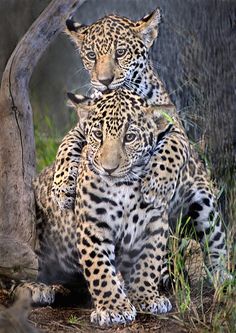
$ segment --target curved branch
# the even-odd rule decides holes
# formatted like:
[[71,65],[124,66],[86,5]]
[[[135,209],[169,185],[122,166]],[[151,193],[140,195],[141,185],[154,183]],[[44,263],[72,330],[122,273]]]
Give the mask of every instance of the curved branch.
[[33,71],[39,59],[47,47],[64,28],[66,18],[74,12],[77,8],[83,4],[86,0],[53,0],[32,25],[16,47],[9,60],[3,74],[0,93],[0,113],[1,125],[0,148],[0,263],[0,267],[9,267],[9,275],[11,275],[13,267],[18,266],[18,272],[20,267],[30,267],[35,268],[37,261],[32,250],[34,246],[35,236],[35,216],[34,195],[32,185],[32,181],[35,174],[35,156],[33,122],[32,111],[29,99],[28,86]]
[[[66,18],[77,8],[83,4],[86,0],[53,0],[46,8],[32,25],[16,47],[9,60],[3,75],[1,88],[7,84],[9,77],[13,83],[22,87],[26,88],[29,82],[33,70],[41,56],[47,47],[64,28]],[[12,81],[16,78],[16,82]]]

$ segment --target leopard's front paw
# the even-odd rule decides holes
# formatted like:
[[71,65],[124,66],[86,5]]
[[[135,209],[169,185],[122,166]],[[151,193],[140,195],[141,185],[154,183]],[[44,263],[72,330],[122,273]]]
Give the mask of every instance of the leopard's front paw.
[[[115,305],[110,306],[110,308],[108,308],[97,309],[91,313],[91,322],[94,324],[101,326],[108,326],[122,324],[126,324],[131,322],[135,319],[136,315],[136,310],[134,306],[130,303],[129,302],[123,306],[116,307]],[[112,307],[114,308],[112,310],[111,307]]]
[[14,298],[18,298],[23,294],[26,292],[30,292],[32,305],[33,304],[42,305],[48,305],[54,303],[56,293],[64,294],[64,295],[69,293],[69,290],[65,288],[60,285],[47,285],[43,283],[30,282],[26,282],[20,284],[16,287],[12,293],[12,294]]
[[52,198],[60,208],[60,209],[64,210],[65,209],[73,209],[74,205],[75,197],[75,189],[74,191],[65,187],[59,187],[54,185],[52,188],[51,193]]
[[139,310],[142,312],[147,312],[153,314],[157,314],[166,313],[170,311],[171,311],[172,307],[171,303],[168,298],[161,296],[153,300],[143,300],[145,301],[138,303],[136,306],[138,311]]
[[96,89],[95,88],[90,96],[91,99],[95,100],[100,99],[103,95],[104,94],[100,91]]
[[144,201],[147,203],[153,204],[155,208],[161,207],[164,203],[168,203],[173,196],[174,194],[175,187],[173,182],[164,180],[162,179],[158,179],[158,177],[153,175],[152,176],[148,175],[146,175],[143,180],[141,186],[141,191],[143,195]]

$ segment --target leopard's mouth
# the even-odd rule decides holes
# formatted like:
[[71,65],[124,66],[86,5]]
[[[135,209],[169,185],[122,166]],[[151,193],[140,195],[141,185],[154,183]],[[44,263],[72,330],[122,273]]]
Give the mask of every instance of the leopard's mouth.
[[151,155],[149,154],[145,154],[142,158],[142,159],[131,163],[131,162],[122,167],[123,166],[120,166],[115,170],[113,172],[109,172],[105,170],[104,169],[100,164],[97,164],[94,160],[88,164],[91,170],[92,171],[102,179],[109,185],[111,186],[118,183],[127,183],[141,179],[143,175],[143,171],[144,167],[147,163],[149,160]]
[[130,167],[125,170],[125,171],[117,173],[118,174],[111,174],[104,172],[100,170],[97,170],[96,173],[98,175],[110,186],[114,186],[115,184],[122,183],[126,183],[126,184],[130,182],[139,180],[140,178],[140,170],[136,170],[131,165]]
[[111,92],[109,91],[115,90],[124,85],[125,81],[125,77],[121,77],[123,78],[115,79],[110,83],[110,84],[106,86],[102,84],[98,81],[95,81],[91,82],[94,88],[104,93]]
[[118,176],[100,175],[100,176],[109,186],[113,186],[119,184],[127,184],[132,181],[136,180],[139,178],[135,178],[134,175],[132,175],[128,173],[129,174],[127,174],[123,176]]
[[123,183],[137,179],[137,175],[133,172],[131,167],[128,168],[124,171],[117,173],[109,173],[102,169],[101,167],[101,169],[92,164],[93,165],[90,165],[91,170],[101,178],[110,186],[112,186],[118,183]]
[[126,78],[121,78],[117,80],[112,82],[109,86],[110,89],[113,90],[117,89],[122,86],[124,85],[125,79]]

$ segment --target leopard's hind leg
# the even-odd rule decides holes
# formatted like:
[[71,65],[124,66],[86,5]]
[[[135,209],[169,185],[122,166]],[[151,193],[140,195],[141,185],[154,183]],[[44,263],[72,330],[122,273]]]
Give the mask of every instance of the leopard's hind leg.
[[192,189],[192,193],[189,197],[189,209],[187,214],[190,218],[190,222],[194,228],[195,235],[201,246],[204,255],[204,259],[208,274],[212,281],[217,284],[231,278],[230,274],[226,270],[227,258],[226,237],[222,217],[217,208],[216,198],[209,188],[200,186],[198,188]]

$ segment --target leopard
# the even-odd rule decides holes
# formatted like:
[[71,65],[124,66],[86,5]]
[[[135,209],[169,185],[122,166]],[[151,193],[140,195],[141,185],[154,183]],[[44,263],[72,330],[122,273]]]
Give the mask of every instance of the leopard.
[[[139,96],[128,90],[115,90],[95,100],[82,99],[74,95],[72,101],[79,114],[79,125],[87,141],[81,152],[81,161],[78,174],[75,210],[60,210],[52,197],[52,188],[55,165],[46,168],[37,178],[34,183],[37,208],[37,221],[39,268],[38,281],[41,281],[38,291],[31,282],[23,286],[33,291],[34,302],[51,303],[53,290],[49,285],[55,281],[55,272],[58,276],[56,283],[63,283],[61,272],[65,272],[69,275],[82,275],[86,282],[96,310],[91,313],[91,322],[103,326],[128,323],[134,320],[138,310],[154,314],[165,313],[171,310],[172,306],[168,298],[161,294],[158,288],[163,260],[166,254],[166,245],[169,229],[168,223],[167,202],[157,207],[144,201],[141,186],[144,168],[162,137],[171,133],[173,125],[168,122],[160,109],[151,107]],[[177,146],[181,148],[183,143],[178,142]],[[47,288],[42,289],[43,282]]]
[[[167,117],[170,109],[175,119],[180,118],[163,84],[154,69],[149,54],[151,48],[159,32],[159,24],[161,20],[160,10],[158,9],[138,21],[133,21],[127,18],[114,15],[107,16],[88,26],[83,25],[70,19],[66,21],[67,27],[67,33],[79,49],[84,65],[91,77],[91,84],[95,91],[91,98],[99,98],[104,92],[122,87],[132,91],[136,94],[145,99],[148,105],[156,105],[165,107]],[[195,224],[194,228],[197,232],[205,256],[206,265],[214,276],[220,276],[218,280],[222,281],[228,278],[220,257],[225,254],[226,242],[222,218],[217,208],[213,185],[209,187],[209,181],[205,182],[206,172],[203,165],[198,169],[203,171],[203,180],[199,171],[199,179],[202,179],[202,190],[192,187],[197,192],[192,191],[187,208],[183,208],[183,203],[180,199],[182,194],[176,196],[176,188],[180,186],[178,172],[170,170],[170,165],[174,165],[177,169],[189,159],[189,143],[187,139],[183,141],[184,145],[181,150],[182,155],[172,156],[162,155],[172,151],[173,141],[178,142],[182,138],[177,131],[165,138],[164,145],[155,152],[146,167],[146,173],[142,181],[141,191],[146,202],[158,206],[167,199],[175,203],[171,205],[173,211],[169,216],[169,221],[174,230],[182,206],[184,216],[190,211],[191,224]],[[74,209],[77,179],[82,147],[86,142],[80,126],[76,126],[64,138],[57,153],[52,191],[52,197],[61,209]],[[170,282],[167,265],[163,267],[163,284],[168,286]],[[197,154],[192,147],[191,154]],[[182,126],[178,119],[178,125]]]
[[[40,255],[40,275],[41,281],[49,283],[50,270],[60,270],[72,275],[79,272],[85,280],[94,303],[95,309],[91,314],[91,322],[103,326],[128,323],[135,320],[137,310],[154,314],[165,313],[171,310],[171,304],[168,298],[161,294],[160,287],[162,269],[167,252],[167,242],[171,223],[180,213],[184,216],[191,216],[191,224],[195,229],[200,243],[207,241],[211,251],[211,267],[219,269],[219,260],[226,255],[225,243],[221,239],[223,232],[220,216],[215,208],[216,198],[208,175],[190,143],[175,112],[162,106],[149,106],[147,101],[128,89],[120,88],[104,94],[98,99],[92,100],[75,95],[70,96],[79,116],[79,125],[86,141],[81,153],[76,190],[75,209],[60,210],[52,195],[53,177],[56,165],[46,168],[35,182],[36,201],[38,206],[39,222],[44,224],[38,226]],[[167,172],[178,175],[173,197],[165,196],[162,202],[157,205],[146,201],[142,188],[143,179],[148,173],[151,178],[153,173],[163,169],[165,160],[170,158]],[[147,170],[152,157],[157,153],[162,156],[163,163],[157,168],[153,164],[153,170]],[[183,157],[187,141],[189,153],[184,161]],[[172,148],[166,148],[166,139],[172,140]],[[200,207],[204,204],[208,207],[208,211]],[[167,111],[171,118],[166,117]]]
[[[17,289],[28,288],[32,293],[33,303],[51,304],[55,298],[55,283],[64,285],[69,280],[76,280],[79,284],[84,283],[92,298],[95,309],[91,314],[91,322],[103,326],[128,323],[135,320],[137,311],[154,314],[170,312],[172,306],[169,300],[161,291],[162,271],[167,253],[167,242],[170,231],[170,226],[180,214],[191,217],[188,223],[195,229],[198,241],[203,245],[206,241],[211,251],[211,255],[206,254],[209,267],[222,275],[223,267],[219,264],[226,253],[221,217],[216,208],[217,198],[208,175],[187,137],[175,110],[162,106],[148,105],[147,101],[129,89],[120,88],[103,94],[99,99],[90,99],[76,95],[70,94],[71,102],[78,112],[79,118],[78,124],[86,142],[81,151],[79,169],[77,180],[75,209],[59,209],[53,197],[52,191],[55,168],[55,163],[42,171],[34,182],[37,211],[37,252],[39,259],[39,271],[37,283],[33,284],[29,282]],[[163,169],[166,158],[170,160],[167,172],[178,176],[173,197],[166,196],[157,206],[145,199],[142,184],[147,175],[153,177],[152,173]],[[150,165],[150,161],[155,154],[159,154],[163,162],[159,167],[152,165],[153,169],[146,170]],[[172,143],[170,149],[165,145],[170,139]],[[184,150],[188,144],[188,152]]]
[[[145,203],[141,190],[141,183],[144,167],[148,162],[161,137],[172,130],[172,126],[167,121],[163,120],[161,112],[156,109],[149,108],[145,100],[129,91],[119,89],[105,95],[94,104],[90,105],[85,115],[79,99],[79,114],[83,113],[80,125],[84,131],[87,143],[82,151],[81,162],[79,168],[76,192],[75,214],[78,222],[77,231],[78,249],[81,266],[94,302],[95,308],[91,315],[91,322],[102,326],[111,324],[128,323],[136,317],[136,309],[153,314],[165,313],[171,310],[171,303],[165,296],[161,295],[158,289],[163,259],[166,253],[166,246],[168,235],[168,223],[167,202],[156,207],[149,203]],[[116,272],[120,272],[124,282],[125,290],[121,284]]]

